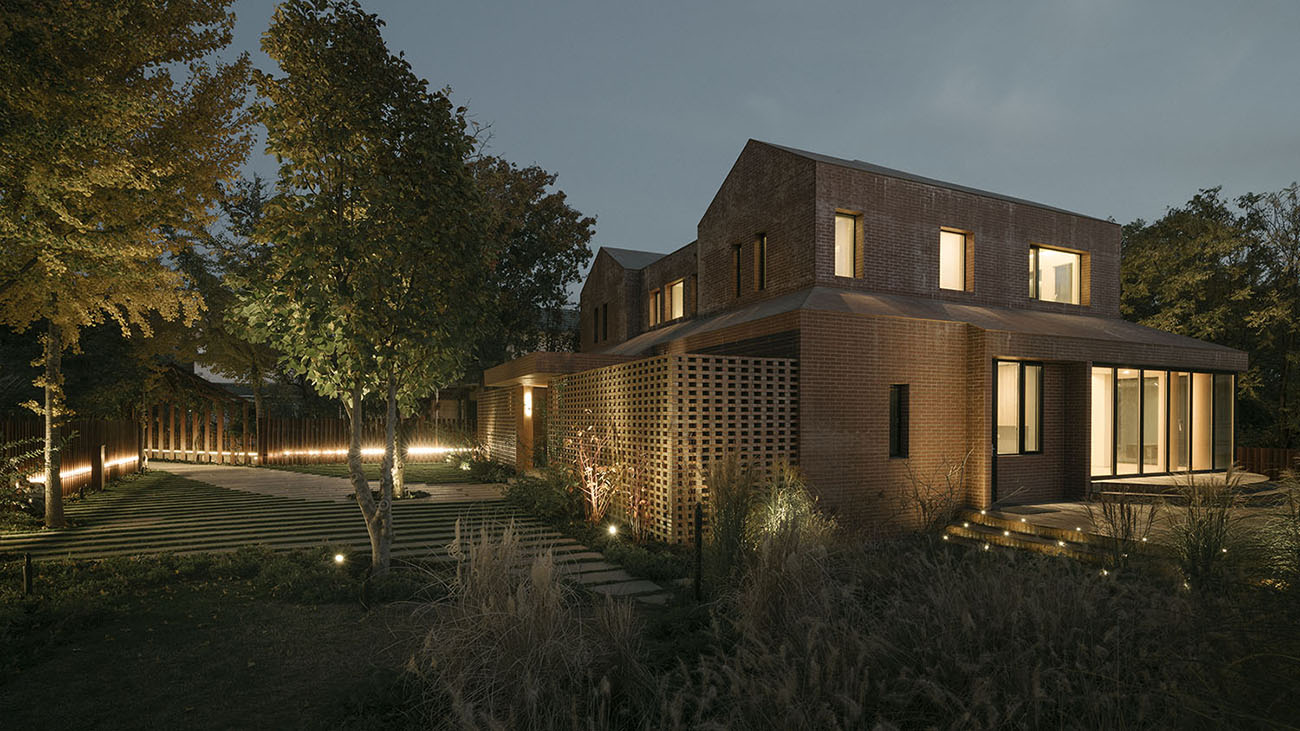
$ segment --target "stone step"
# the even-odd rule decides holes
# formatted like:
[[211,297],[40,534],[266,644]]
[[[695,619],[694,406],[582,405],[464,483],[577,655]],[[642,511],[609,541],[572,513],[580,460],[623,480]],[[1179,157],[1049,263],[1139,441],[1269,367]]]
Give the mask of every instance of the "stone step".
[[1065,540],[1012,531],[1008,528],[1000,528],[969,522],[966,526],[961,523],[951,524],[944,531],[950,538],[973,542],[980,546],[997,546],[1029,551],[1046,555],[1070,557],[1080,561],[1093,562],[1100,560],[1100,556],[1089,548],[1086,544],[1074,543]]

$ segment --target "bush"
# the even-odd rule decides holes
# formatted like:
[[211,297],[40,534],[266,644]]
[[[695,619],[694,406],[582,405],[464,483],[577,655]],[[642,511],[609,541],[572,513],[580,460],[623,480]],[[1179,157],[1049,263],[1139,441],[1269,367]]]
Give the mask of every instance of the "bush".
[[515,470],[506,464],[494,460],[479,453],[475,452],[471,458],[462,463],[468,465],[468,470],[475,479],[481,482],[496,483],[506,483],[515,475]]
[[1173,558],[1188,583],[1198,588],[1219,588],[1235,583],[1251,558],[1253,546],[1248,531],[1244,530],[1240,508],[1245,503],[1240,488],[1240,472],[1230,468],[1222,483],[1212,479],[1199,479],[1189,474],[1180,479],[1176,504],[1169,512],[1169,540]]
[[603,728],[611,726],[616,702],[625,711],[636,706],[625,697],[645,684],[637,660],[641,630],[631,607],[607,600],[586,617],[574,594],[561,580],[549,551],[529,559],[511,525],[494,539],[485,528],[476,536],[462,535],[459,525],[450,552],[458,562],[456,577],[448,587],[449,599],[428,606],[430,624],[426,640],[410,664],[423,686],[423,716],[433,728]]
[[740,572],[746,547],[746,526],[753,507],[758,486],[758,476],[752,468],[741,464],[733,453],[722,459],[711,463],[705,475],[705,483],[708,489],[708,533],[710,574],[725,582],[729,582]]
[[576,481],[570,472],[556,467],[547,467],[537,476],[521,476],[511,481],[505,490],[506,499],[522,510],[547,522],[560,525],[582,520],[584,514],[582,500],[576,486]]
[[1271,579],[1276,585],[1294,591],[1300,591],[1300,476],[1288,471],[1278,485],[1283,495],[1279,513],[1264,527],[1263,538],[1265,556]]

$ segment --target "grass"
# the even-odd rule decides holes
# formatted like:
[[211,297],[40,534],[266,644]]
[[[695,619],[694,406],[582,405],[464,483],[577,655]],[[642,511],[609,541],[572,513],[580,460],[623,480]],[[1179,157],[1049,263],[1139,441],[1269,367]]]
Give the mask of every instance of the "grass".
[[21,596],[19,563],[0,565],[0,717],[12,728],[81,727],[93,718],[97,728],[376,728],[402,724],[407,697],[401,671],[415,641],[410,608],[392,600],[416,596],[425,582],[423,575],[402,571],[372,589],[370,608],[361,605],[359,566],[337,567],[324,550],[279,554],[249,548],[235,553],[37,564],[33,596]]
[[[445,462],[408,462],[406,466],[406,484],[437,484],[474,483],[482,481],[472,472],[460,469],[458,465]],[[269,468],[315,475],[346,478],[350,476],[347,464],[343,463],[326,464],[278,465],[269,465]],[[363,463],[363,470],[369,480],[379,480],[380,463]]]

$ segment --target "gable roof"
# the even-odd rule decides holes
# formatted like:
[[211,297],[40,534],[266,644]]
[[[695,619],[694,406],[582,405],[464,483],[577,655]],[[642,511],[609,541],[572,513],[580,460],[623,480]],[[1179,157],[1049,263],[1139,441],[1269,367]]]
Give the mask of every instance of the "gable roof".
[[967,193],[980,196],[1034,207],[1059,213],[1096,220],[1110,222],[1100,218],[1024,199],[935,179],[929,178],[855,159],[850,160],[757,140],[750,140],[758,143],[818,162],[864,171],[884,176]]
[[600,250],[609,254],[622,268],[630,270],[639,270],[660,259],[665,255],[661,253],[624,249],[602,246]]

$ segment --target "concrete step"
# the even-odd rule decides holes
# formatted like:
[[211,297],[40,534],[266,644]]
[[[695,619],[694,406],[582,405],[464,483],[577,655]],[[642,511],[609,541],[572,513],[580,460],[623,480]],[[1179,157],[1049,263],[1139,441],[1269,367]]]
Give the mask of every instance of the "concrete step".
[[957,539],[961,541],[974,543],[980,547],[989,546],[996,546],[1028,551],[1045,555],[1062,556],[1091,563],[1099,561],[1101,557],[1087,545],[1013,530],[966,521],[960,523],[950,524],[945,531],[950,540]]

